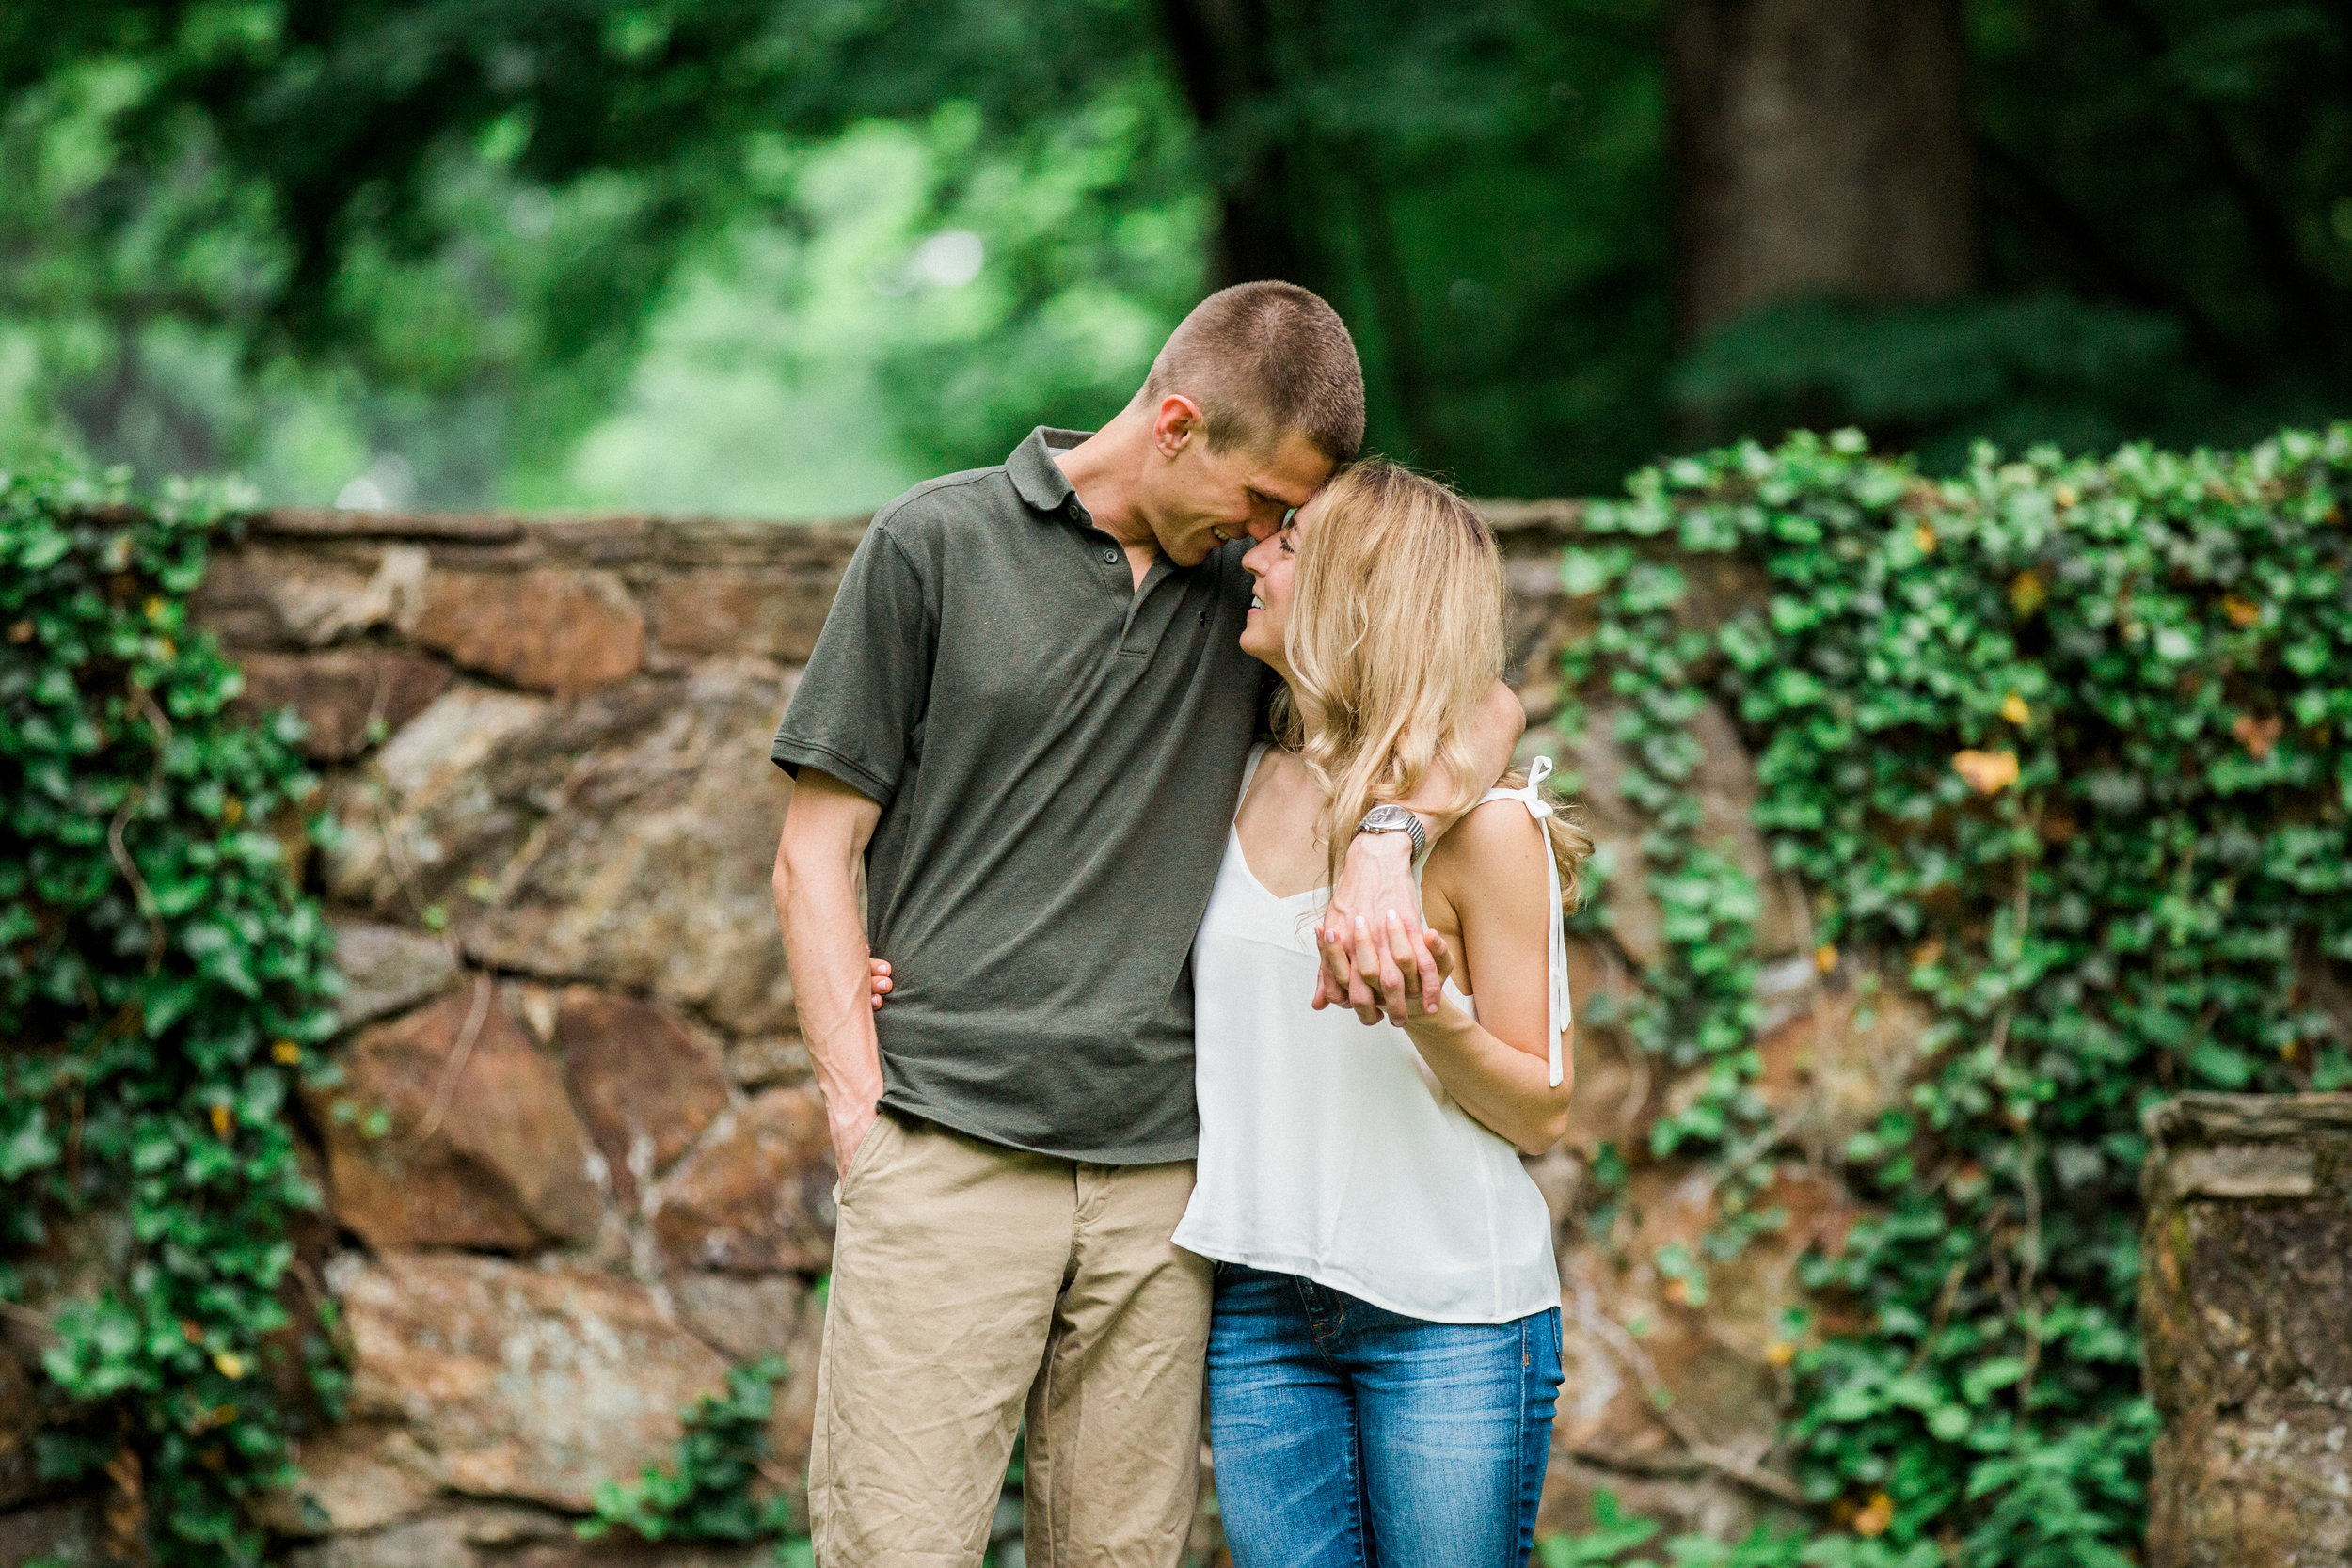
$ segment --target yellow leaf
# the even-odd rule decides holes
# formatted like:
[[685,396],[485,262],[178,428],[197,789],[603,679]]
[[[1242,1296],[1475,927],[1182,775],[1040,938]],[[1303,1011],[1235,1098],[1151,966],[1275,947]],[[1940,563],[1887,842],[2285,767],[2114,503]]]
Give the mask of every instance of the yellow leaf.
[[1786,1340],[1773,1342],[1766,1347],[1765,1357],[1770,1365],[1775,1368],[1785,1368],[1792,1363],[1796,1354],[1796,1346]]
[[166,602],[161,596],[149,596],[143,607],[143,614],[151,621],[160,621],[166,612]]
[[2014,784],[2020,775],[2020,767],[2015,752],[2007,751],[1993,752],[1963,750],[1951,758],[1951,767],[1979,793],[1992,795]]
[[226,825],[233,827],[241,821],[244,814],[244,808],[241,801],[231,796],[223,801],[222,819]]
[[274,1059],[280,1064],[291,1065],[300,1062],[302,1056],[301,1046],[290,1039],[280,1039],[273,1043],[272,1053]]
[[1832,944],[1823,944],[1817,947],[1813,956],[1814,961],[1818,971],[1827,974],[1836,968],[1839,957],[1837,948]]
[[237,1380],[246,1375],[246,1368],[244,1359],[234,1353],[225,1351],[215,1353],[213,1358],[215,1366],[222,1375],[231,1380]]
[[2029,569],[2018,573],[2012,579],[2009,587],[2009,596],[2014,610],[2019,616],[2029,616],[2042,604],[2046,596],[2046,587],[2037,572]]
[[2071,508],[2076,504],[2078,499],[2076,491],[2071,486],[2062,484],[2054,488],[2053,495],[2057,507],[2062,510]]
[[1678,1306],[1688,1305],[1690,1295],[1689,1287],[1685,1280],[1678,1278],[1667,1282],[1662,1293],[1669,1302]]
[[1873,1496],[1868,1504],[1855,1515],[1851,1527],[1856,1534],[1874,1538],[1888,1528],[1893,1522],[1894,1507],[1891,1498],[1887,1494],[1882,1492]]
[[1931,939],[1920,943],[1910,952],[1910,959],[1915,966],[1925,967],[1936,963],[1940,958],[1944,950],[1944,942],[1939,939]]
[[2000,715],[2005,721],[2014,725],[2022,726],[2027,723],[2030,718],[2030,709],[2019,694],[2013,691],[2006,696],[1999,709]]
[[2276,716],[2257,721],[2249,715],[2240,714],[2233,723],[2232,733],[2256,761],[2266,760],[2282,731],[2282,721]]
[[228,1105],[216,1103],[210,1108],[210,1118],[213,1129],[217,1136],[225,1137],[229,1135],[230,1125],[230,1113]]
[[1929,524],[1922,522],[1915,526],[1914,540],[1916,546],[1922,553],[1933,553],[1938,542],[1936,531]]
[[2240,628],[2251,626],[2261,619],[2262,612],[2259,606],[2235,594],[2228,594],[2222,599],[2222,608],[2226,616],[2233,625]]

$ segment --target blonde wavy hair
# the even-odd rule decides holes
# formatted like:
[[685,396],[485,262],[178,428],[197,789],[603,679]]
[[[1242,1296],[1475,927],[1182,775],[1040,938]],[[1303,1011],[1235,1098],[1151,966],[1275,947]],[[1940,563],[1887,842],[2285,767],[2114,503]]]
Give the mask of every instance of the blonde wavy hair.
[[[1450,813],[1467,809],[1488,786],[1475,772],[1464,734],[1504,668],[1504,586],[1501,557],[1491,531],[1474,510],[1447,485],[1374,458],[1346,467],[1326,486],[1317,523],[1298,543],[1284,649],[1293,677],[1272,707],[1277,739],[1303,762],[1327,797],[1315,829],[1327,853],[1327,883],[1335,885],[1356,822],[1375,803],[1412,798],[1433,773],[1451,782]],[[1594,847],[1591,837],[1556,799],[1547,823],[1561,873],[1564,902],[1572,910],[1581,901],[1580,867]],[[1523,788],[1525,775],[1514,769],[1502,783]]]

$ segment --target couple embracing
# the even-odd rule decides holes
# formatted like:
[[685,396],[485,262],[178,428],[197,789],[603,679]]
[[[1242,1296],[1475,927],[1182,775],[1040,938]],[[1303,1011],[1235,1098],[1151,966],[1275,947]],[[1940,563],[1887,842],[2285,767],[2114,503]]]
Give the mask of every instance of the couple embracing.
[[1559,1378],[1559,1289],[1546,1204],[1520,1164],[1565,1131],[1570,1023],[1561,920],[1588,845],[1534,779],[1504,773],[1523,720],[1502,682],[1504,591],[1496,542],[1471,508],[1439,483],[1358,455],[1365,420],[1359,358],[1337,313],[1303,288],[1257,282],[1212,294],[1172,333],[1137,396],[1100,433],[1038,429],[1001,465],[929,482],[882,510],[858,548],[772,747],[796,782],[774,872],[787,954],[842,1175],[809,1489],[820,1568],[977,1565],[1015,1435],[1025,1420],[1025,1544],[1037,1568],[1179,1568],[1196,1498],[1203,1393],[1225,1532],[1238,1568],[1515,1568],[1527,1562]]

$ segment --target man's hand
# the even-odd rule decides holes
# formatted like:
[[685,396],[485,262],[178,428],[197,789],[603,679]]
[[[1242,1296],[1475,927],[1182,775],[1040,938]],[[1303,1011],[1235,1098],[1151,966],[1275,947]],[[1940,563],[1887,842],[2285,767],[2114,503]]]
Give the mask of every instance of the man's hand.
[[[835,1153],[837,1176],[845,1178],[862,1138],[879,1117],[879,1103],[867,1104],[861,1112],[853,1103],[844,1115],[836,1116],[831,1097],[827,1099],[829,1134]],[[879,1013],[892,986],[890,963],[885,959],[868,958],[868,985],[871,1009]]]
[[1443,978],[1422,920],[1420,901],[1412,875],[1410,840],[1403,833],[1368,833],[1356,835],[1315,935],[1321,960],[1312,1006],[1318,1009],[1335,1004],[1352,1006],[1362,1023],[1403,1022],[1412,1012],[1435,1012]]
[[861,1142],[879,1118],[879,1102],[866,1105],[862,1111],[851,1107],[836,1115],[834,1101],[827,1100],[829,1133],[836,1160],[837,1180],[846,1180],[853,1158]]

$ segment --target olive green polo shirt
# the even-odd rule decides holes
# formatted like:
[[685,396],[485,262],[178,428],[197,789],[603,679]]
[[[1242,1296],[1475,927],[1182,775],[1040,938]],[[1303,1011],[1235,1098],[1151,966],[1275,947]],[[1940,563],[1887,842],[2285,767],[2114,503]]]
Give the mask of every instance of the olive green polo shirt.
[[1101,1164],[1144,1164],[1190,1158],[1196,1150],[1191,945],[1216,874],[1257,717],[1263,668],[1237,647],[1251,589],[1237,541],[1190,569],[1159,561],[1137,589],[1120,544],[1094,525],[1047,450],[1073,446],[1084,435],[1040,428],[1002,464],[920,484],[882,510],[860,544],[779,728],[771,755],[789,771],[815,767],[866,795],[882,807],[866,856],[870,949],[893,964],[893,992],[877,1021],[887,1106],[1012,1148]]

